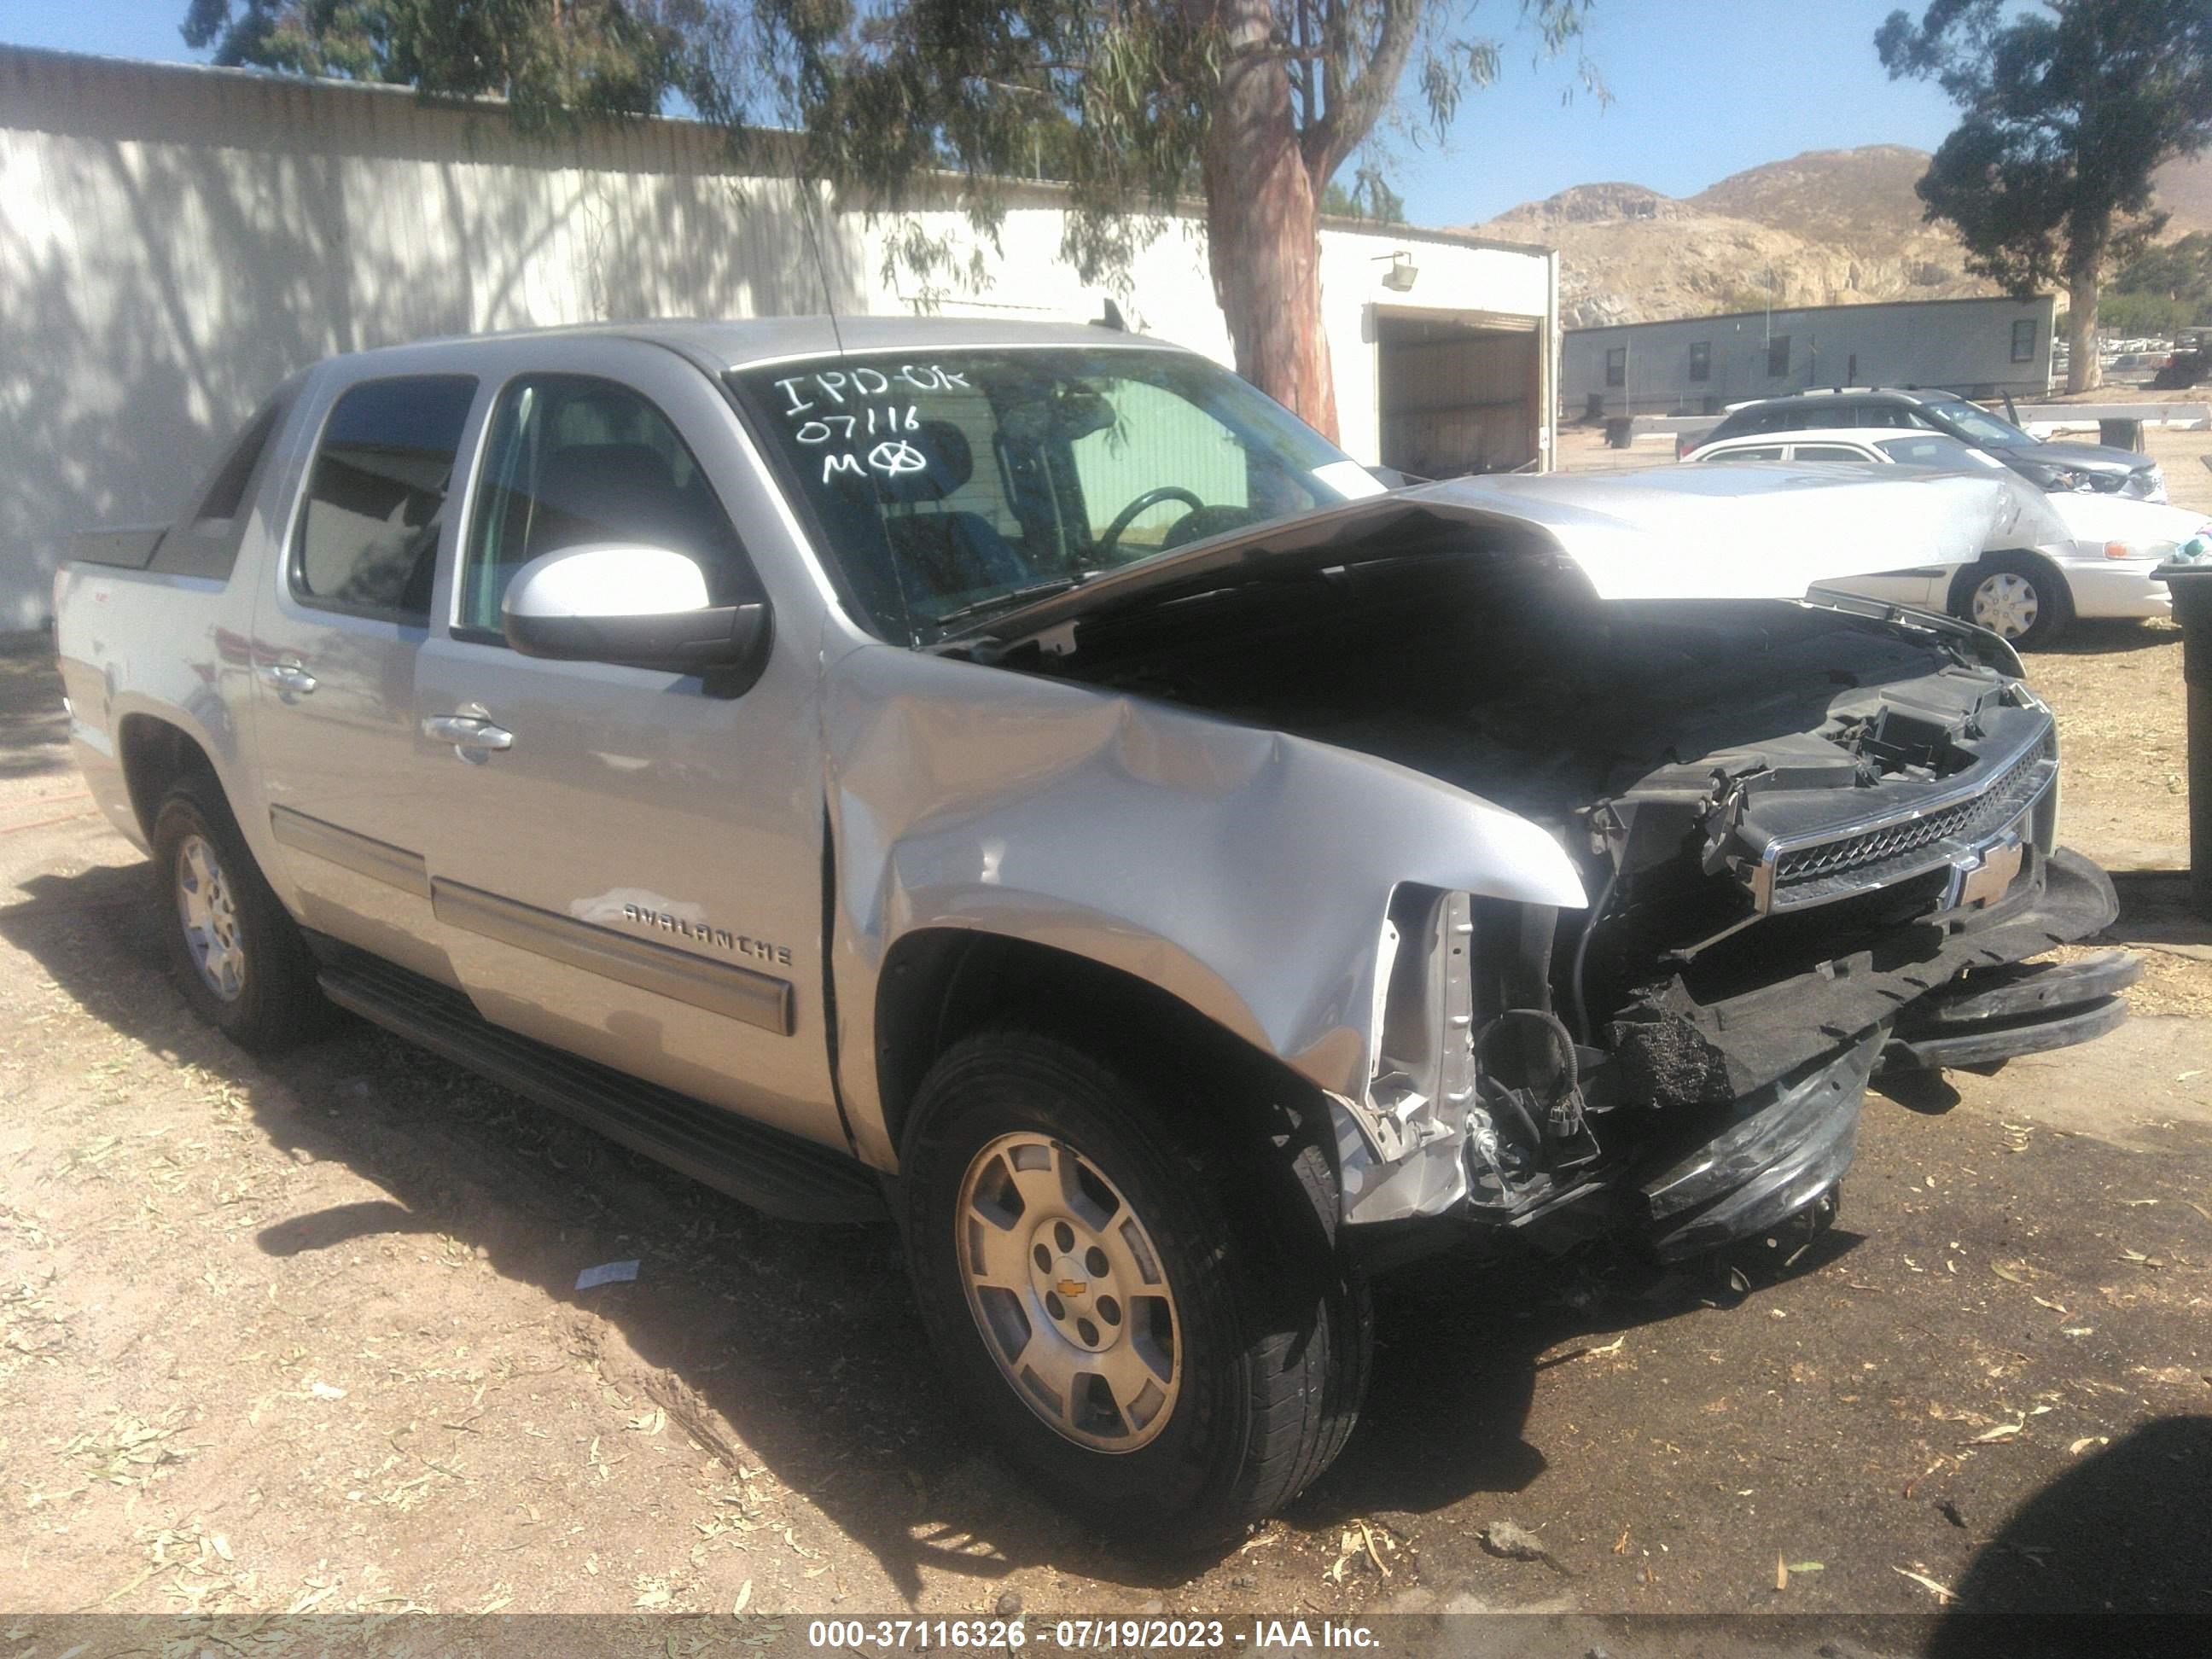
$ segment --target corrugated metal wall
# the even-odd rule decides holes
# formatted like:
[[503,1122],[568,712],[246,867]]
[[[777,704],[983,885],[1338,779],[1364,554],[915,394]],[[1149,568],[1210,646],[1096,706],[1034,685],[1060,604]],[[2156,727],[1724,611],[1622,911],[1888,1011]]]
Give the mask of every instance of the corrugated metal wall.
[[[731,175],[714,134],[689,123],[654,121],[594,128],[550,147],[521,140],[498,112],[426,104],[404,91],[0,47],[0,633],[44,620],[52,567],[76,528],[164,519],[253,405],[284,376],[325,355],[430,336],[605,319],[818,313],[827,294],[847,313],[950,312],[1096,317],[1101,295],[1058,256],[1062,216],[1042,187],[1018,198],[987,259],[993,280],[927,293],[882,272],[887,236],[855,215],[830,219],[819,262],[789,185]],[[1418,246],[1428,295],[1550,319],[1543,253],[1408,230],[1372,234],[1334,228],[1323,233],[1324,300],[1347,448],[1372,459],[1378,437],[1369,319],[1389,249]],[[1230,347],[1206,270],[1203,234],[1176,226],[1139,256],[1121,301],[1134,326],[1230,362]],[[964,220],[951,209],[916,215],[930,232],[965,239]]]
[[[744,314],[823,309],[824,285],[782,188],[722,174],[708,135],[672,122],[598,131],[556,153],[521,143],[497,121],[391,94],[48,54],[0,52],[0,631],[37,623],[49,604],[45,574],[77,526],[165,519],[228,435],[269,390],[297,368],[331,353],[439,335],[626,316]],[[826,252],[838,306],[857,311],[865,301],[856,239],[833,237]]]

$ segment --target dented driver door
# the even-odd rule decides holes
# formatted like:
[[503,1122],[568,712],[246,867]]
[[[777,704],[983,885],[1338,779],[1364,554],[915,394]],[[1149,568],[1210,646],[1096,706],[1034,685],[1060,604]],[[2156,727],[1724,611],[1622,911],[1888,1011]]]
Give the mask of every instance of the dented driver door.
[[[446,800],[429,849],[434,911],[466,991],[492,1022],[791,1132],[841,1147],[847,1144],[830,1089],[821,987],[822,810],[814,669],[805,611],[763,586],[741,526],[775,522],[726,406],[707,376],[672,353],[632,341],[533,342],[495,383],[456,559],[416,674],[423,750]],[[695,557],[717,587],[751,584],[770,598],[777,640],[759,679],[740,689],[641,667],[527,659],[507,647],[499,621],[506,583],[531,557],[594,542],[665,547]]]

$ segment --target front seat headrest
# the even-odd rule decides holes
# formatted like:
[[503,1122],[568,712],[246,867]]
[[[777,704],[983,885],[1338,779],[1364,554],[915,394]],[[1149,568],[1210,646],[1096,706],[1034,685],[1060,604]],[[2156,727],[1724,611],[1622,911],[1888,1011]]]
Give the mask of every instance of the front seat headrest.
[[[861,454],[870,478],[885,500],[906,504],[942,500],[958,491],[973,477],[973,453],[966,433],[954,422],[941,418],[921,421],[915,430],[872,446]],[[901,466],[908,461],[918,461],[918,465]]]

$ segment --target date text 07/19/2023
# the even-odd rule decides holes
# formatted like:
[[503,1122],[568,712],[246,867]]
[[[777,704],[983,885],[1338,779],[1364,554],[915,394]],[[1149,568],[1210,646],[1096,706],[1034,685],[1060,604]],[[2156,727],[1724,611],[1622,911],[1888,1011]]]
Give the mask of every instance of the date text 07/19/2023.
[[1237,1623],[1221,1619],[1063,1618],[1048,1621],[1018,1618],[951,1620],[849,1618],[811,1620],[805,1632],[811,1648],[1014,1651],[1033,1644],[1073,1651],[1144,1650],[1165,1651],[1216,1652],[1232,1648],[1373,1650],[1382,1645],[1376,1633],[1364,1624],[1347,1620],[1253,1618]]

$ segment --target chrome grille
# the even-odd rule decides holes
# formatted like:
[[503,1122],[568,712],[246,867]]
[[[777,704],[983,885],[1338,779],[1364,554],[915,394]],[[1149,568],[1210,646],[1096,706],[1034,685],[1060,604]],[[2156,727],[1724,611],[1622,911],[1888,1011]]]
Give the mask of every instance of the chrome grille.
[[1767,887],[1767,908],[1779,909],[1820,902],[1885,884],[1936,866],[2001,834],[2030,808],[2056,774],[2056,732],[2050,732],[1980,793],[1926,813],[1784,851],[1774,859]]

